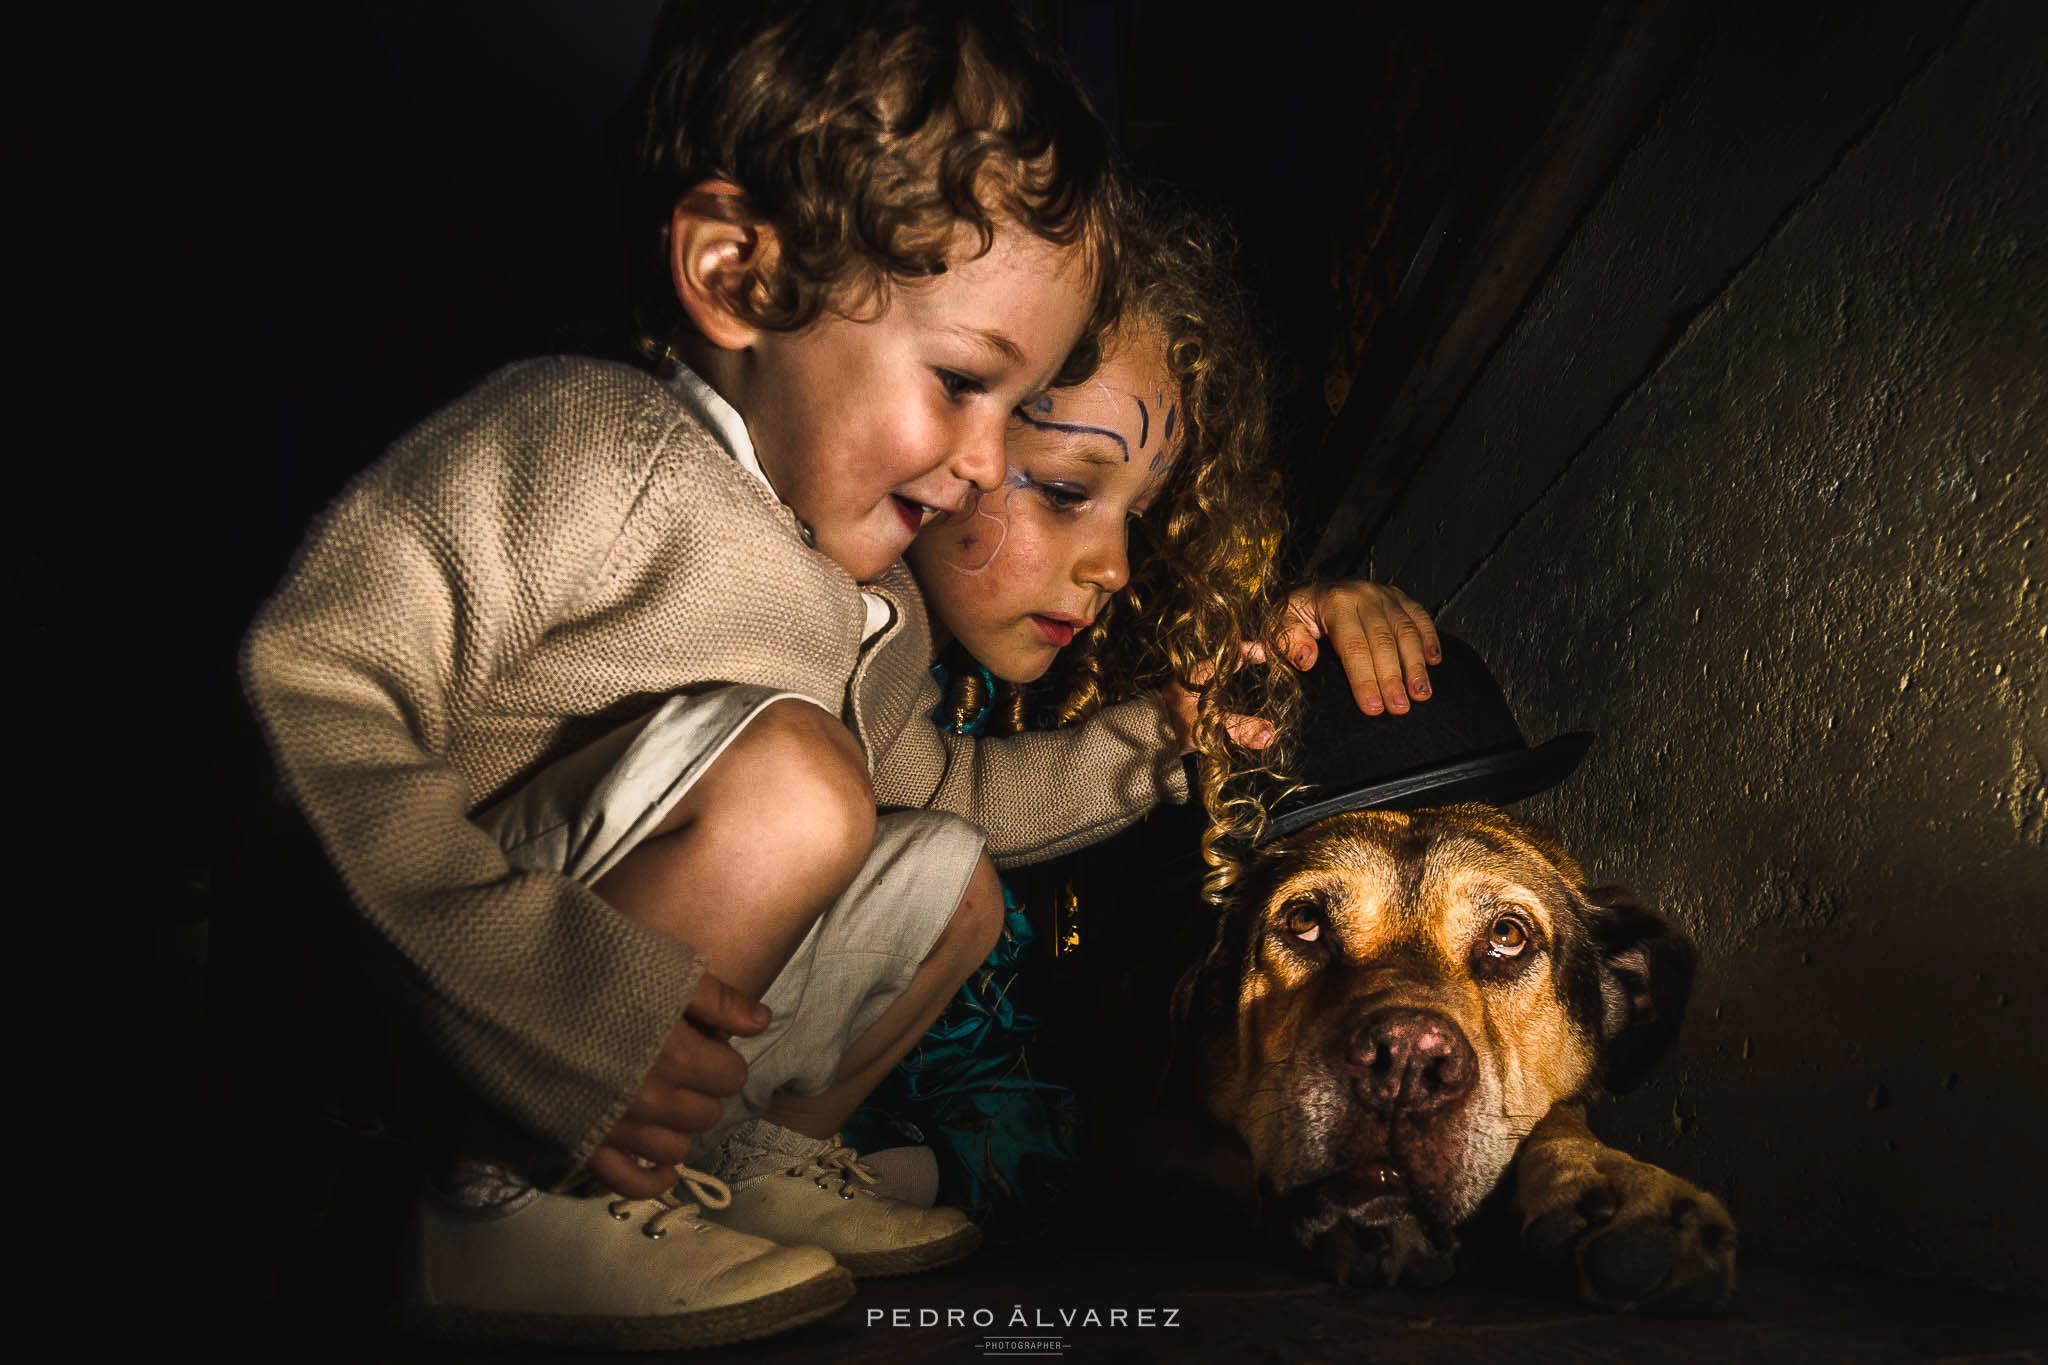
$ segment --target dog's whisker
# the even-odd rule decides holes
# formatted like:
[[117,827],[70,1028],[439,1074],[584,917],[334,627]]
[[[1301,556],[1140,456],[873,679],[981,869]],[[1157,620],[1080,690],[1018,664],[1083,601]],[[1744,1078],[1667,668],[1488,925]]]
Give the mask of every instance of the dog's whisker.
[[1283,1116],[1289,1112],[1290,1106],[1283,1102],[1263,1109],[1248,1112],[1243,1121],[1245,1127],[1250,1128],[1271,1119]]

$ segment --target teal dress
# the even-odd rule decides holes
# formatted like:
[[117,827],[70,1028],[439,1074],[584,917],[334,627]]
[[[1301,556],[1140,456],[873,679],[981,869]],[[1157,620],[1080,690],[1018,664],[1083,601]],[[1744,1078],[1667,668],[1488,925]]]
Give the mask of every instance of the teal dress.
[[[1004,884],[1005,924],[995,948],[927,1032],[844,1127],[843,1140],[862,1153],[911,1143],[931,1146],[940,1166],[940,1201],[962,1208],[986,1225],[1017,1224],[1049,1211],[1073,1176],[1080,1109],[1073,1091],[1035,1076],[1027,1050],[1039,1022],[1027,1004],[1037,966],[1028,952],[1037,936],[1008,884]],[[988,721],[987,706],[958,727],[932,720],[955,733],[981,735]],[[950,678],[942,664],[932,667],[943,692]]]

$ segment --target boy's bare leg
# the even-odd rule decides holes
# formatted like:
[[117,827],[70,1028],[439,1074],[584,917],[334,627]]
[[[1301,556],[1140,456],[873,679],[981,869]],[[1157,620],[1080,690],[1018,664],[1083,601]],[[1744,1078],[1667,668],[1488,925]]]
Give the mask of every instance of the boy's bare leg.
[[851,882],[866,859],[874,836],[875,813],[863,759],[850,733],[833,717],[809,703],[781,700],[757,714],[644,841],[592,887],[629,919],[703,952],[708,966],[687,1015],[664,1042],[661,1055],[589,1162],[591,1173],[617,1193],[638,1198],[658,1192],[674,1174],[662,1169],[691,1159],[697,1136],[717,1123],[721,1097],[739,1092],[746,1068],[725,1037],[756,1032],[766,1020],[745,1018],[810,928]]
[[868,855],[875,831],[874,800],[857,742],[838,720],[810,703],[787,700],[771,704],[750,722],[645,841],[593,885],[595,891],[627,917],[657,932],[682,940],[706,956],[709,973],[758,1000],[815,922],[852,881]]
[[815,1096],[778,1095],[764,1116],[771,1121],[815,1139],[831,1138],[901,1058],[920,1039],[961,986],[986,960],[999,936],[1003,921],[1003,893],[994,868],[984,855],[947,926],[902,993],[867,1031],[847,1049],[831,1087]]

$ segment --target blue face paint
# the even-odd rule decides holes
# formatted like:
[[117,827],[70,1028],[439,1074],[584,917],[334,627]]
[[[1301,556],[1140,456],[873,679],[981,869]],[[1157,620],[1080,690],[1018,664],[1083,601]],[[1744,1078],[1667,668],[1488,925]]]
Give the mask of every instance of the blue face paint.
[[1153,455],[1148,468],[1148,473],[1156,473],[1164,463],[1172,448],[1172,437],[1178,409],[1178,403],[1165,407],[1165,415],[1162,425],[1162,439],[1161,446]]
[[[1037,429],[1075,434],[1090,434],[1103,436],[1116,442],[1122,453],[1123,461],[1128,462],[1130,458],[1130,450],[1127,440],[1118,432],[1105,428],[1090,425],[1041,419],[1020,406],[1015,411],[1015,415],[1027,424]],[[1040,401],[1045,405],[1038,410],[1047,411],[1050,407],[1050,398]]]
[[1149,438],[1149,409],[1142,398],[1136,398],[1141,417],[1141,429],[1139,445],[1142,450],[1145,446]]

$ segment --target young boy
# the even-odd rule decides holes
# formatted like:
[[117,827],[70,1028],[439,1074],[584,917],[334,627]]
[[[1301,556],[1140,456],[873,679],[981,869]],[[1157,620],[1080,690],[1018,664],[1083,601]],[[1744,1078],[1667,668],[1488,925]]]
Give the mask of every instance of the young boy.
[[[286,784],[359,908],[398,952],[428,1049],[467,1097],[458,1175],[420,1205],[403,1292],[412,1319],[439,1333],[632,1346],[692,1346],[774,1331],[828,1312],[850,1292],[843,1263],[883,1272],[939,1263],[977,1240],[964,1218],[865,1195],[870,1176],[825,1139],[985,955],[1000,922],[1001,898],[975,826],[929,810],[877,813],[868,774],[907,727],[929,654],[929,627],[899,556],[919,528],[999,481],[1007,414],[1053,380],[1098,306],[1113,259],[1101,131],[1006,6],[873,1],[671,8],[645,82],[639,184],[666,283],[641,325],[668,378],[583,360],[536,361],[504,371],[409,435],[326,513],[244,646],[245,685]],[[957,805],[1019,857],[1131,820],[1160,795],[1183,798],[1169,725],[1149,702],[1106,711],[1087,734],[891,777],[896,800]],[[1056,797],[1057,776],[1077,761],[1120,778]],[[682,1167],[696,1148],[745,1189]]]

